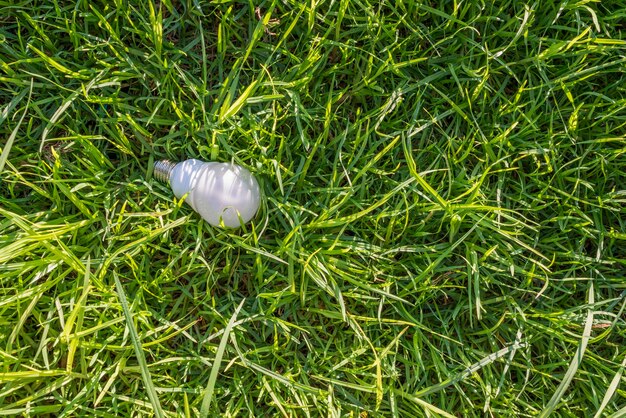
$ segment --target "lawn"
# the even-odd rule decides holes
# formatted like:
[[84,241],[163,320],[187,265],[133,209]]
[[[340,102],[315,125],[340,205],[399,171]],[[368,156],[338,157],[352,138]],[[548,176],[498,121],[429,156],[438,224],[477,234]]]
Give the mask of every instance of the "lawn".
[[[625,416],[626,405],[626,1],[565,0],[536,2],[320,0],[214,1],[198,0],[124,1],[0,0],[0,416],[88,417],[376,417]],[[238,163],[256,174],[263,192],[261,208],[253,222],[240,229],[213,228],[153,176],[154,161],[190,158]]]

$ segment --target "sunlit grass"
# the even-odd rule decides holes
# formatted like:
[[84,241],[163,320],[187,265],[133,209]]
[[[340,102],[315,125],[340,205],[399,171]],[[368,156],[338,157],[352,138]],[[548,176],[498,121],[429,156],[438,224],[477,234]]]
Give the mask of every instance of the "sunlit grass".
[[[294,1],[37,2],[31,0],[0,3],[0,415],[46,416],[392,416],[620,416],[625,413],[626,199],[626,3],[621,1],[543,3]],[[153,161],[165,158],[176,161],[191,158],[237,162],[258,175],[265,196],[260,214],[245,230],[214,229],[151,177]]]

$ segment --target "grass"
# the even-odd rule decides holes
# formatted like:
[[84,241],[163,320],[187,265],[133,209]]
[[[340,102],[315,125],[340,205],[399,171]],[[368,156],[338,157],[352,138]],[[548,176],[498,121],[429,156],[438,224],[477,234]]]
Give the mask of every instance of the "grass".
[[[319,1],[51,1],[13,0],[0,4],[0,416],[275,416],[279,417],[544,416],[623,416],[626,412],[626,322],[626,1],[511,2]],[[257,174],[264,192],[262,210],[244,230],[213,229],[151,177],[153,161],[191,158],[237,162]]]

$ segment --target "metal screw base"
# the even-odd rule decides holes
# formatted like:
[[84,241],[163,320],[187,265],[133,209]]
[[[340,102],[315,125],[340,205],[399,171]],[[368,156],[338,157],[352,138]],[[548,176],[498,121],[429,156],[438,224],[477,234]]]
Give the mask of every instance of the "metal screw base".
[[165,183],[169,183],[170,175],[172,171],[176,164],[168,160],[162,160],[154,163],[154,177],[159,181]]

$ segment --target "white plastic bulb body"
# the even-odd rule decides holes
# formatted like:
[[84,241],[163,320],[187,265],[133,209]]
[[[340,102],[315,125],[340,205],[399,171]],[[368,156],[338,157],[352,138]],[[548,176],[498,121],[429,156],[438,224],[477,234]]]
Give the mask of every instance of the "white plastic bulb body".
[[211,225],[219,227],[235,228],[250,221],[255,215],[260,207],[261,191],[258,183],[254,176],[246,169],[233,163],[206,162],[195,159],[191,159],[175,164],[168,161],[160,161],[155,164],[155,177],[169,181],[172,190],[177,198],[182,198]]

